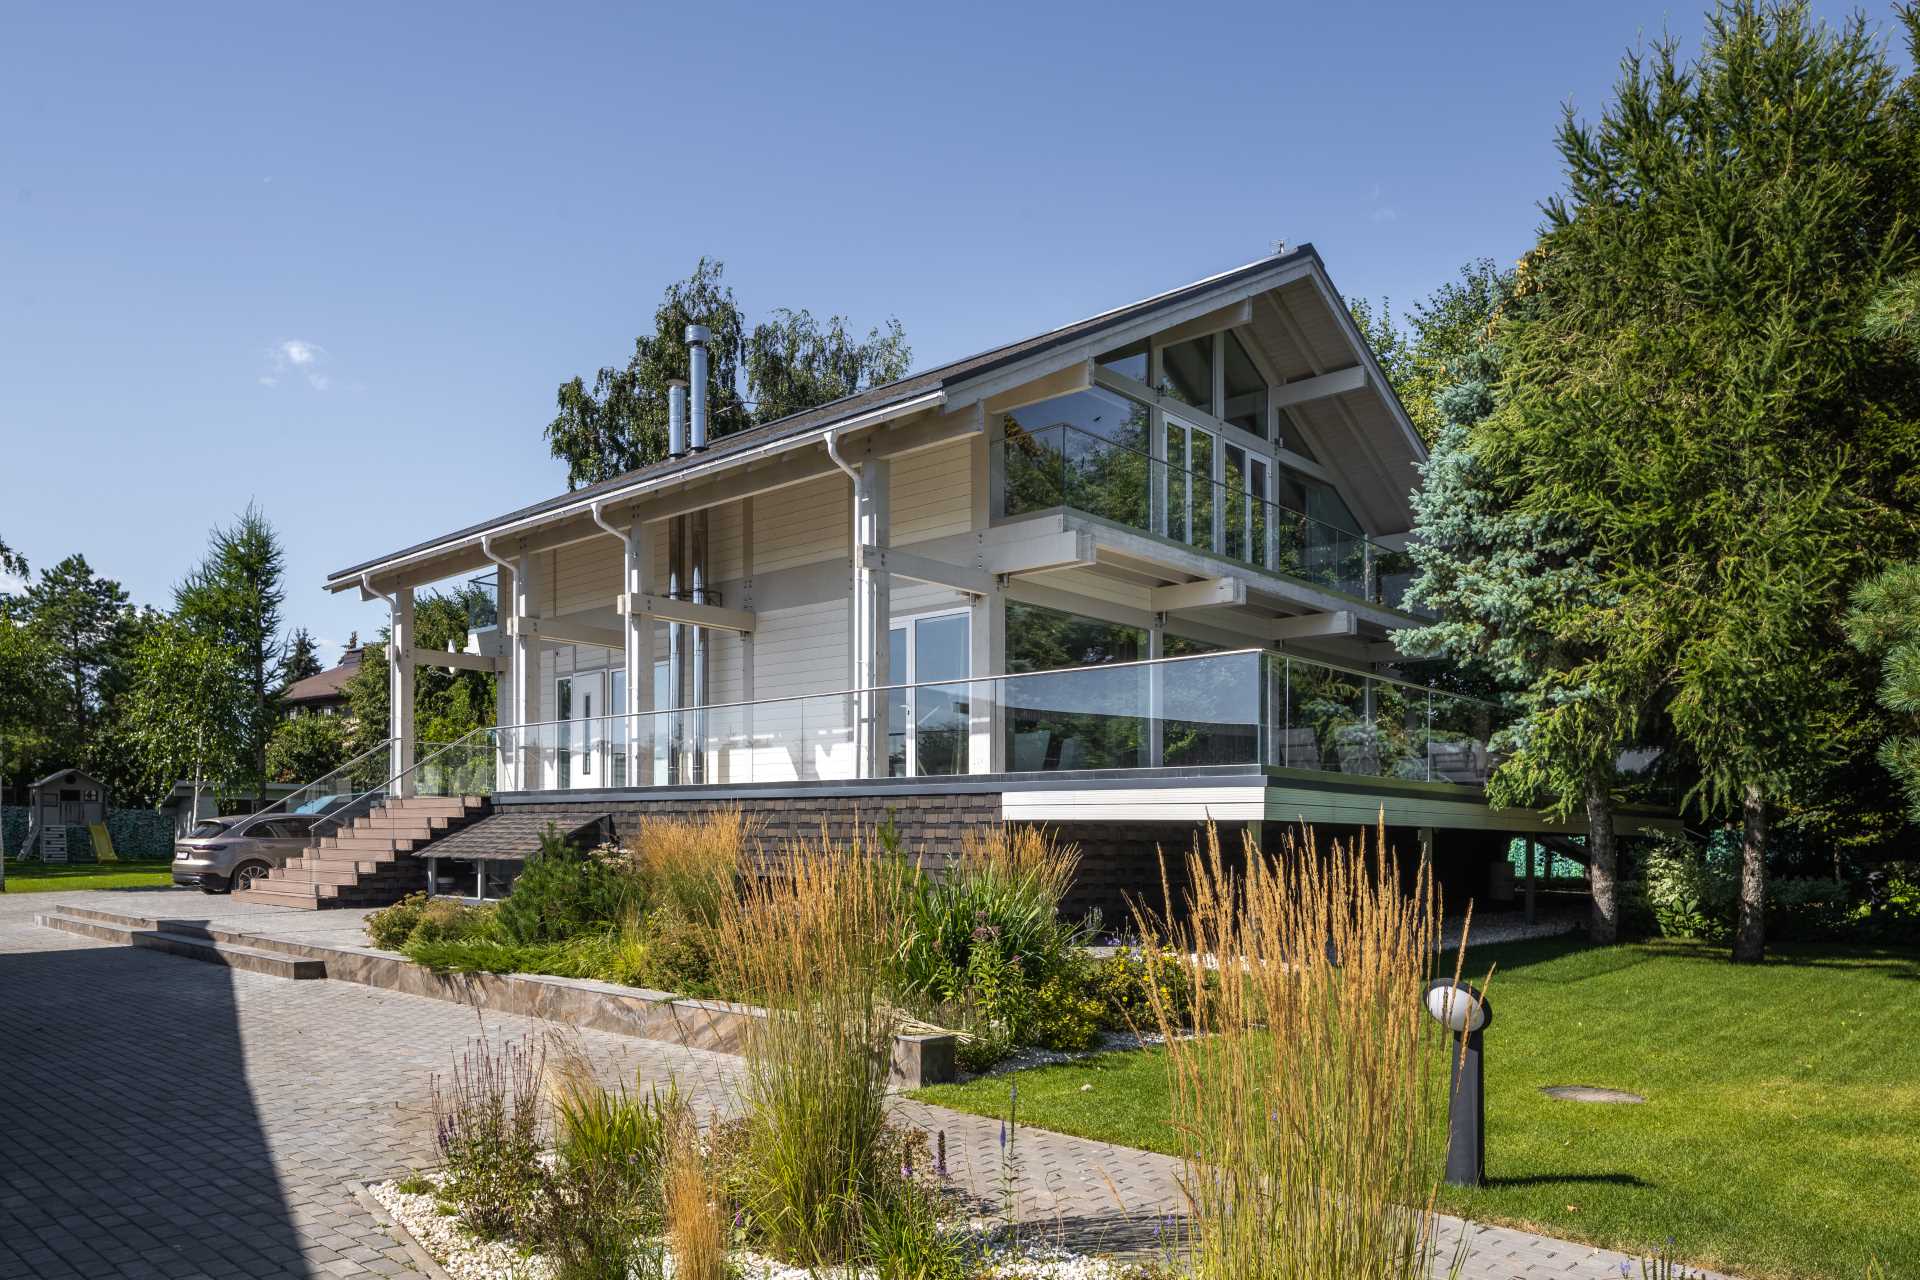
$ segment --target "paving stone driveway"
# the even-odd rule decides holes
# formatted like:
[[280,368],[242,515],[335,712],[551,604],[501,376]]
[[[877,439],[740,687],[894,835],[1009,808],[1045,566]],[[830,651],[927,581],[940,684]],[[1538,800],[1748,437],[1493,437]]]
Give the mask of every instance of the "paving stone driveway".
[[[171,890],[0,896],[0,1065],[9,1106],[0,1123],[0,1280],[22,1277],[320,1277],[415,1276],[407,1255],[348,1191],[349,1181],[386,1179],[433,1159],[427,1084],[481,1033],[495,1041],[553,1030],[530,1019],[476,1013],[456,1004],[331,981],[289,981],[87,940],[33,925],[33,911],[81,902],[134,914],[204,916],[225,902]],[[1181,1209],[1177,1162],[1150,1153],[1026,1129],[1016,1143],[1016,1195],[1020,1220],[1045,1234],[1104,1251],[1152,1250],[1155,1225]],[[620,1037],[582,1032],[577,1039],[607,1077],[675,1078],[700,1112],[731,1109],[737,1059]],[[1614,1280],[1621,1256],[1518,1231],[1475,1227],[1465,1280]],[[985,1205],[997,1200],[1001,1175],[997,1121],[902,1100],[900,1118],[947,1137],[951,1172]],[[332,930],[331,913],[295,913],[282,927]],[[1448,1221],[1443,1255],[1463,1224]]]
[[[412,1276],[408,1257],[349,1193],[348,1181],[390,1177],[431,1160],[432,1142],[426,1087],[483,1029],[474,1012],[456,1004],[331,981],[287,981],[143,950],[98,943],[33,925],[32,914],[69,901],[136,913],[204,915],[197,892],[104,892],[0,895],[0,1065],[7,1103],[0,1129],[0,1277],[327,1277]],[[725,1081],[734,1059],[589,1032],[580,1041],[604,1068],[662,1080],[673,1074],[703,1109],[731,1095]],[[535,1021],[489,1014],[484,1032],[495,1040],[543,1030]]]

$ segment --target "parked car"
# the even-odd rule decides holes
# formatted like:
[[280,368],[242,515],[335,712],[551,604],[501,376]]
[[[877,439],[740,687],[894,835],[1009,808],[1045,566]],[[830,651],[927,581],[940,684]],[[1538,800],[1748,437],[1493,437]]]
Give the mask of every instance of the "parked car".
[[172,880],[176,885],[195,886],[210,894],[243,889],[266,878],[271,868],[284,865],[290,857],[305,850],[310,840],[314,816],[277,813],[262,815],[240,815],[201,819],[186,837],[176,841]]

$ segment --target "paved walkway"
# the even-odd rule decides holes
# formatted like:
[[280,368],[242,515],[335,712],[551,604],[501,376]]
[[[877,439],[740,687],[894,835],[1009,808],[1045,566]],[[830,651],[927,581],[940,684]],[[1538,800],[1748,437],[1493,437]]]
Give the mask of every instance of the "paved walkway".
[[[350,1277],[415,1275],[406,1254],[348,1191],[348,1182],[389,1178],[434,1160],[427,1086],[481,1033],[496,1042],[553,1029],[528,1018],[477,1014],[456,1004],[331,981],[289,981],[80,938],[32,925],[32,912],[75,901],[136,914],[209,919],[270,933],[359,942],[357,912],[304,912],[240,905],[185,890],[0,895],[0,1065],[13,1103],[0,1129],[0,1277]],[[1016,1142],[1017,1211],[1023,1224],[1081,1247],[1118,1252],[1153,1249],[1155,1226],[1181,1209],[1177,1161],[1148,1153],[1027,1128]],[[598,1033],[570,1033],[606,1076],[678,1081],[700,1112],[730,1109],[737,1059]],[[1621,1256],[1498,1228],[1476,1229],[1467,1280],[1613,1280]],[[932,1133],[945,1132],[953,1176],[985,1204],[998,1202],[1002,1174],[996,1121],[902,1100],[899,1117]]]

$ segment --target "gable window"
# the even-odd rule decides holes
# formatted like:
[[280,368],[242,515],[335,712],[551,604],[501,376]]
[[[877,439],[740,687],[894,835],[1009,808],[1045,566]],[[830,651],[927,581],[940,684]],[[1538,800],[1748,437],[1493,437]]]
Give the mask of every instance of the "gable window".
[[1213,335],[1208,335],[1165,347],[1161,353],[1164,392],[1185,404],[1211,413],[1213,406]]
[[1226,402],[1222,416],[1230,423],[1261,439],[1267,439],[1266,404],[1267,384],[1236,334],[1229,332],[1223,335],[1224,361],[1224,390]]
[[1149,343],[1144,339],[1127,346],[1113,350],[1096,357],[1096,363],[1103,369],[1144,384],[1150,382],[1149,355]]

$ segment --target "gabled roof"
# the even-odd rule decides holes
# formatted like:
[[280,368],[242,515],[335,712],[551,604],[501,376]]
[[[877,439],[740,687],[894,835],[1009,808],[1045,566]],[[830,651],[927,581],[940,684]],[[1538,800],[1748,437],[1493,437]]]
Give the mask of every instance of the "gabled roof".
[[339,665],[292,683],[279,695],[282,702],[297,703],[345,699],[344,685],[359,671],[361,664],[359,651],[355,650],[351,662],[344,661]]
[[[1034,336],[983,351],[832,402],[714,440],[705,452],[664,460],[349,567],[329,575],[328,589],[343,590],[368,573],[427,552],[444,549],[570,508],[577,508],[697,468],[708,471],[727,459],[829,428],[842,422],[952,391],[1013,365],[1139,322],[1294,265],[1310,264],[1324,275],[1324,266],[1310,242],[1294,248]],[[1419,442],[1373,356],[1343,315],[1370,371],[1417,450]]]

